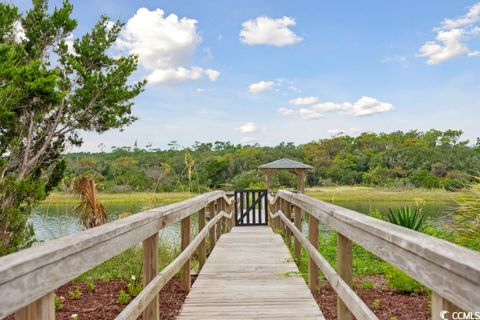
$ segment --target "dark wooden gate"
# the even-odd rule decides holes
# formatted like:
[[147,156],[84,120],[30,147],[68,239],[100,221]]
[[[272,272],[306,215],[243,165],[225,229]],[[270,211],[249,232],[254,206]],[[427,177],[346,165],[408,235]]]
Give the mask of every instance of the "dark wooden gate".
[[235,222],[236,226],[268,225],[268,192],[265,188],[259,190],[235,190],[234,196],[236,205],[235,214]]

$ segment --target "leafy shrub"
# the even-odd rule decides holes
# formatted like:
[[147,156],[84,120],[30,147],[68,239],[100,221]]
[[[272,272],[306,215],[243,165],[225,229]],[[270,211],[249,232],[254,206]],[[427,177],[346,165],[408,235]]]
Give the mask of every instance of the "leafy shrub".
[[379,300],[378,298],[374,300],[371,305],[372,309],[379,309],[381,305],[381,303],[380,298]]
[[414,230],[421,232],[425,229],[427,225],[427,221],[425,213],[418,207],[404,206],[406,207],[394,208],[390,208],[386,214],[386,219],[391,223]]
[[93,292],[95,289],[95,285],[93,280],[92,279],[88,279],[86,282],[86,286],[88,291]]
[[123,305],[128,304],[131,298],[131,297],[128,293],[123,290],[120,290],[120,291],[117,298],[117,303]]
[[414,293],[422,293],[426,291],[426,288],[419,283],[414,279],[409,276],[396,268],[390,265],[386,265],[384,268],[384,275],[387,282],[392,289],[395,289],[403,293],[411,294]]
[[78,299],[82,294],[82,293],[79,287],[77,285],[73,291],[69,291],[68,294],[70,298],[74,299]]
[[56,295],[55,296],[55,310],[57,311],[62,309],[63,307],[63,303],[62,298]]

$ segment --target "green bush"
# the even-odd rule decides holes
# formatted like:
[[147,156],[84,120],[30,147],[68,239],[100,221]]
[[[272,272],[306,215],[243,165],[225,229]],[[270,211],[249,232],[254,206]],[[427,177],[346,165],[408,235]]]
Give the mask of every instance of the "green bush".
[[128,304],[131,298],[131,297],[128,293],[123,290],[120,290],[120,291],[117,298],[117,303],[123,305]]
[[396,268],[390,265],[385,265],[384,270],[384,276],[387,282],[391,288],[400,291],[400,292],[409,294],[416,293],[424,293],[427,289],[419,283],[414,279],[409,276]]
[[417,231],[421,232],[426,228],[427,224],[426,216],[424,212],[422,212],[421,208],[417,207],[405,206],[406,207],[394,208],[390,208],[386,214],[386,219],[391,223],[404,227]]

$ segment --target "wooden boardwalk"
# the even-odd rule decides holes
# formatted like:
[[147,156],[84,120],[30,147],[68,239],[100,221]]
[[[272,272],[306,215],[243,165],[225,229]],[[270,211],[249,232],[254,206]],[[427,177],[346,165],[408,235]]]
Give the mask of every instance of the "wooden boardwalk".
[[298,275],[298,269],[280,235],[274,233],[270,227],[262,226],[249,226],[247,227],[234,227],[230,233],[222,235],[205,264],[186,299],[180,314],[177,319],[181,320],[204,319],[324,319],[322,314],[303,278]]

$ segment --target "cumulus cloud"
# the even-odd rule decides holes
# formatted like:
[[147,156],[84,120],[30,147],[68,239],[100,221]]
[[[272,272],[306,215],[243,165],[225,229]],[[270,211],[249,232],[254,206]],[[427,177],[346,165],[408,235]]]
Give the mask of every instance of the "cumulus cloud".
[[219,78],[220,72],[211,69],[207,69],[197,66],[188,66],[198,46],[202,40],[197,31],[197,21],[189,18],[178,18],[174,13],[164,17],[164,10],[158,9],[151,11],[146,8],[140,8],[128,21],[120,34],[116,44],[118,49],[125,50],[130,53],[138,55],[140,64],[148,71],[147,80],[153,83],[174,84],[190,80],[198,80],[205,76],[214,81]]
[[287,108],[283,107],[279,108],[278,112],[280,115],[287,116],[295,114],[295,111],[292,109]]
[[295,25],[297,23],[293,18],[285,16],[281,18],[277,19],[270,18],[265,16],[261,16],[243,23],[240,33],[240,41],[249,45],[260,45],[260,44],[277,46],[279,47],[294,44],[304,40],[288,28]]
[[294,99],[290,100],[289,103],[296,106],[305,105],[310,105],[316,103],[318,100],[318,98],[313,96],[310,96],[306,97],[301,97]]
[[354,116],[356,117],[373,115],[377,113],[382,113],[395,109],[392,103],[383,102],[371,97],[363,96],[354,103],[348,102],[339,103],[331,102],[325,102],[313,104],[308,107],[304,107],[297,112],[291,109],[283,108],[279,108],[279,114],[286,116],[297,113],[302,119],[317,119],[322,117],[325,112],[337,111],[341,114]]
[[249,92],[254,93],[259,93],[273,88],[274,86],[274,82],[270,81],[260,81],[260,82],[249,85]]
[[425,42],[419,50],[417,56],[427,58],[426,64],[435,65],[462,55],[477,56],[478,51],[472,51],[469,47],[469,41],[473,38],[478,37],[480,28],[476,25],[480,20],[480,2],[471,7],[465,15],[455,19],[445,19],[442,23],[440,27],[433,29],[436,34],[435,40]]
[[258,131],[259,130],[257,126],[254,122],[248,122],[243,124],[237,128],[235,129],[238,131],[242,133],[254,133]]

